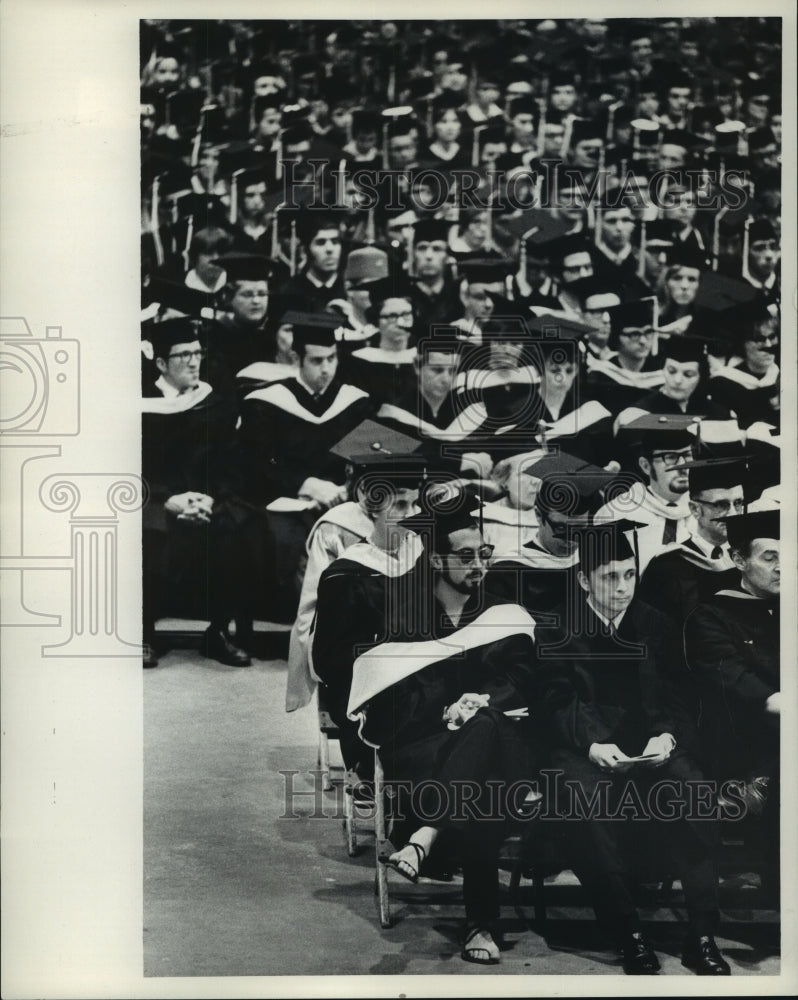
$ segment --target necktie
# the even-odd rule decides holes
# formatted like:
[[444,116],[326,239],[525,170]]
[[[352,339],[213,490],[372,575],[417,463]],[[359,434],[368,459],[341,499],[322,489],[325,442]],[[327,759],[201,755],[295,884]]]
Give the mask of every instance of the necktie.
[[[662,544],[669,544],[676,541],[678,520],[673,518],[666,518],[663,533]],[[675,508],[677,505],[671,501],[667,506]]]
[[723,551],[721,546],[715,546],[712,550],[711,555],[711,559],[714,560],[720,559],[722,557]]

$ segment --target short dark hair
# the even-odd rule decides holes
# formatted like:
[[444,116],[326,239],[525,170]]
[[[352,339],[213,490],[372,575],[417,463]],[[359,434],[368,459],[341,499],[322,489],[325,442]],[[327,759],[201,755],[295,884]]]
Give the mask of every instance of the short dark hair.
[[196,231],[192,236],[189,253],[190,259],[195,262],[199,254],[218,256],[225,254],[232,247],[233,239],[228,232],[220,227],[213,226]]

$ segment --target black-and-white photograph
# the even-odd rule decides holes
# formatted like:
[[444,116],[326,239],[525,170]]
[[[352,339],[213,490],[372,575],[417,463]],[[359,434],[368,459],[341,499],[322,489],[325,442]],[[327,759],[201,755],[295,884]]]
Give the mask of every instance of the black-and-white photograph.
[[0,741],[2,752],[2,996],[15,1000],[328,996],[793,995],[798,977],[796,586],[798,359],[796,352],[796,14],[790,5],[560,4],[327,5],[190,2],[92,5],[85,0],[6,0],[0,9],[0,267]]
[[145,715],[145,975],[459,973],[480,965],[498,974],[775,975],[779,968],[779,782],[781,19],[767,17],[599,19],[416,21],[143,21],[141,25],[142,471],[150,492],[143,523]]

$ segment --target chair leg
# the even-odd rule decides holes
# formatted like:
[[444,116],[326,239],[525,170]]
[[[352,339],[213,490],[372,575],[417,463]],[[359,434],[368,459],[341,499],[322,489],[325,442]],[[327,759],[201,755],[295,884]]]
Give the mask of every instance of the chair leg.
[[333,787],[330,777],[330,766],[329,739],[326,733],[320,731],[319,736],[319,748],[318,755],[320,772],[322,772],[322,787],[324,791],[330,791]]
[[542,867],[538,866],[533,866],[532,875],[533,879],[534,907],[534,912],[536,929],[541,933],[546,923],[547,917],[545,897],[545,886],[544,871]]
[[384,930],[391,926],[391,916],[387,868],[379,862],[378,858],[387,840],[387,830],[385,804],[384,772],[377,752],[375,749],[374,766],[374,783],[375,805],[374,819],[375,839],[375,891],[378,898],[380,925]]
[[358,850],[356,816],[353,791],[353,779],[357,779],[350,770],[345,771],[343,804],[344,812],[343,826],[348,856],[352,857],[356,856]]

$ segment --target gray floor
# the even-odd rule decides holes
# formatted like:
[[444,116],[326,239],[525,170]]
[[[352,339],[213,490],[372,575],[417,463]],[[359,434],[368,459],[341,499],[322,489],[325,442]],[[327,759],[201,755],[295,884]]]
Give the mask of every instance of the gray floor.
[[[310,770],[316,762],[316,715],[312,708],[288,715],[283,710],[286,665],[283,660],[259,660],[249,669],[228,668],[185,649],[171,651],[156,669],[145,672],[145,882],[144,971],[147,976],[210,976],[415,974],[619,974],[618,960],[605,947],[571,877],[562,875],[552,888],[546,941],[528,926],[532,909],[504,907],[506,931],[501,965],[487,969],[460,960],[458,934],[461,915],[457,886],[412,884],[393,878],[395,927],[380,930],[373,887],[373,839],[363,821],[362,852],[351,860],[346,853],[334,793],[314,793]],[[756,892],[743,886],[724,897],[736,908],[725,911],[719,942],[736,975],[778,974],[776,913],[748,907]],[[644,914],[666,974],[683,974],[679,959],[679,909],[645,909]],[[292,799],[285,794],[290,780],[296,793]]]

